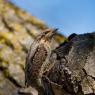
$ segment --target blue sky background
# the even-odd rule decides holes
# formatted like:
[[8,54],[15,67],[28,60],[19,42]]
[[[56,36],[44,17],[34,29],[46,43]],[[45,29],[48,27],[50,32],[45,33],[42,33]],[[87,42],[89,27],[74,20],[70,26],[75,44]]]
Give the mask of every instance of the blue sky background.
[[82,33],[95,31],[95,0],[11,0],[12,2],[24,10],[28,11],[30,14],[42,20],[48,25],[51,27],[55,28],[59,28],[59,31],[63,34],[67,36],[71,34],[72,33],[78,33],[78,34]]

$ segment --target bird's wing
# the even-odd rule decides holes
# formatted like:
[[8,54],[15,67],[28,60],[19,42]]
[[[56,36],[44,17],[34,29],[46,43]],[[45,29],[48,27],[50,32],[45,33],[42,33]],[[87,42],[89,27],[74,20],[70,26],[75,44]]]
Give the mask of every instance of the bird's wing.
[[[29,54],[28,58],[26,59],[26,65],[25,65],[25,79],[27,83],[27,81],[31,81],[31,77],[33,79],[33,78],[37,78],[39,74],[41,67],[47,56],[47,51],[43,44],[38,45],[38,47],[36,49],[33,55],[31,56],[31,54]],[[31,52],[28,52],[31,53]],[[31,57],[30,56],[31,56]],[[28,82],[29,83],[29,82]]]

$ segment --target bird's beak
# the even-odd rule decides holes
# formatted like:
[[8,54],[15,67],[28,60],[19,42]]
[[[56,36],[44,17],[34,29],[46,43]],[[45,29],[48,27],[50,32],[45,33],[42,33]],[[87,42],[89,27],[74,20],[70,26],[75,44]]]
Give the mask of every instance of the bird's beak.
[[52,30],[52,32],[50,33],[50,37],[49,38],[51,39],[55,36],[57,31],[59,30],[57,29],[56,29]]

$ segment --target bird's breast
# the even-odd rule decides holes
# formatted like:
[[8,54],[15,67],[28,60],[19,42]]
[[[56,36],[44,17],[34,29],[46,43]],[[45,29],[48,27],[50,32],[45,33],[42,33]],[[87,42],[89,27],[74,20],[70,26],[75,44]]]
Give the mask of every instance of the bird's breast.
[[32,59],[31,57],[31,64],[30,68],[31,76],[33,77],[37,77],[41,69],[41,68],[47,57],[48,53],[46,49],[42,43],[41,45],[39,45],[33,57]]

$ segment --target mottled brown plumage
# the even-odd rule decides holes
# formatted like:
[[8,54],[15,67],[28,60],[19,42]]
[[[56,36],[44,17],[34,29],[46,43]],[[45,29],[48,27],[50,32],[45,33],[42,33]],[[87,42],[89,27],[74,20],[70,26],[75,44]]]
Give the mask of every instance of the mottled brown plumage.
[[48,29],[45,31],[36,38],[32,44],[29,51],[28,52],[27,59],[26,57],[25,72],[25,82],[28,87],[29,85],[33,87],[33,86],[37,88],[42,86],[42,82],[41,77],[42,79],[43,73],[44,73],[48,70],[49,66],[50,62],[49,64],[49,59],[51,52],[54,47],[53,44],[54,46],[54,40],[52,39],[54,34],[54,31],[57,31],[55,30]]

